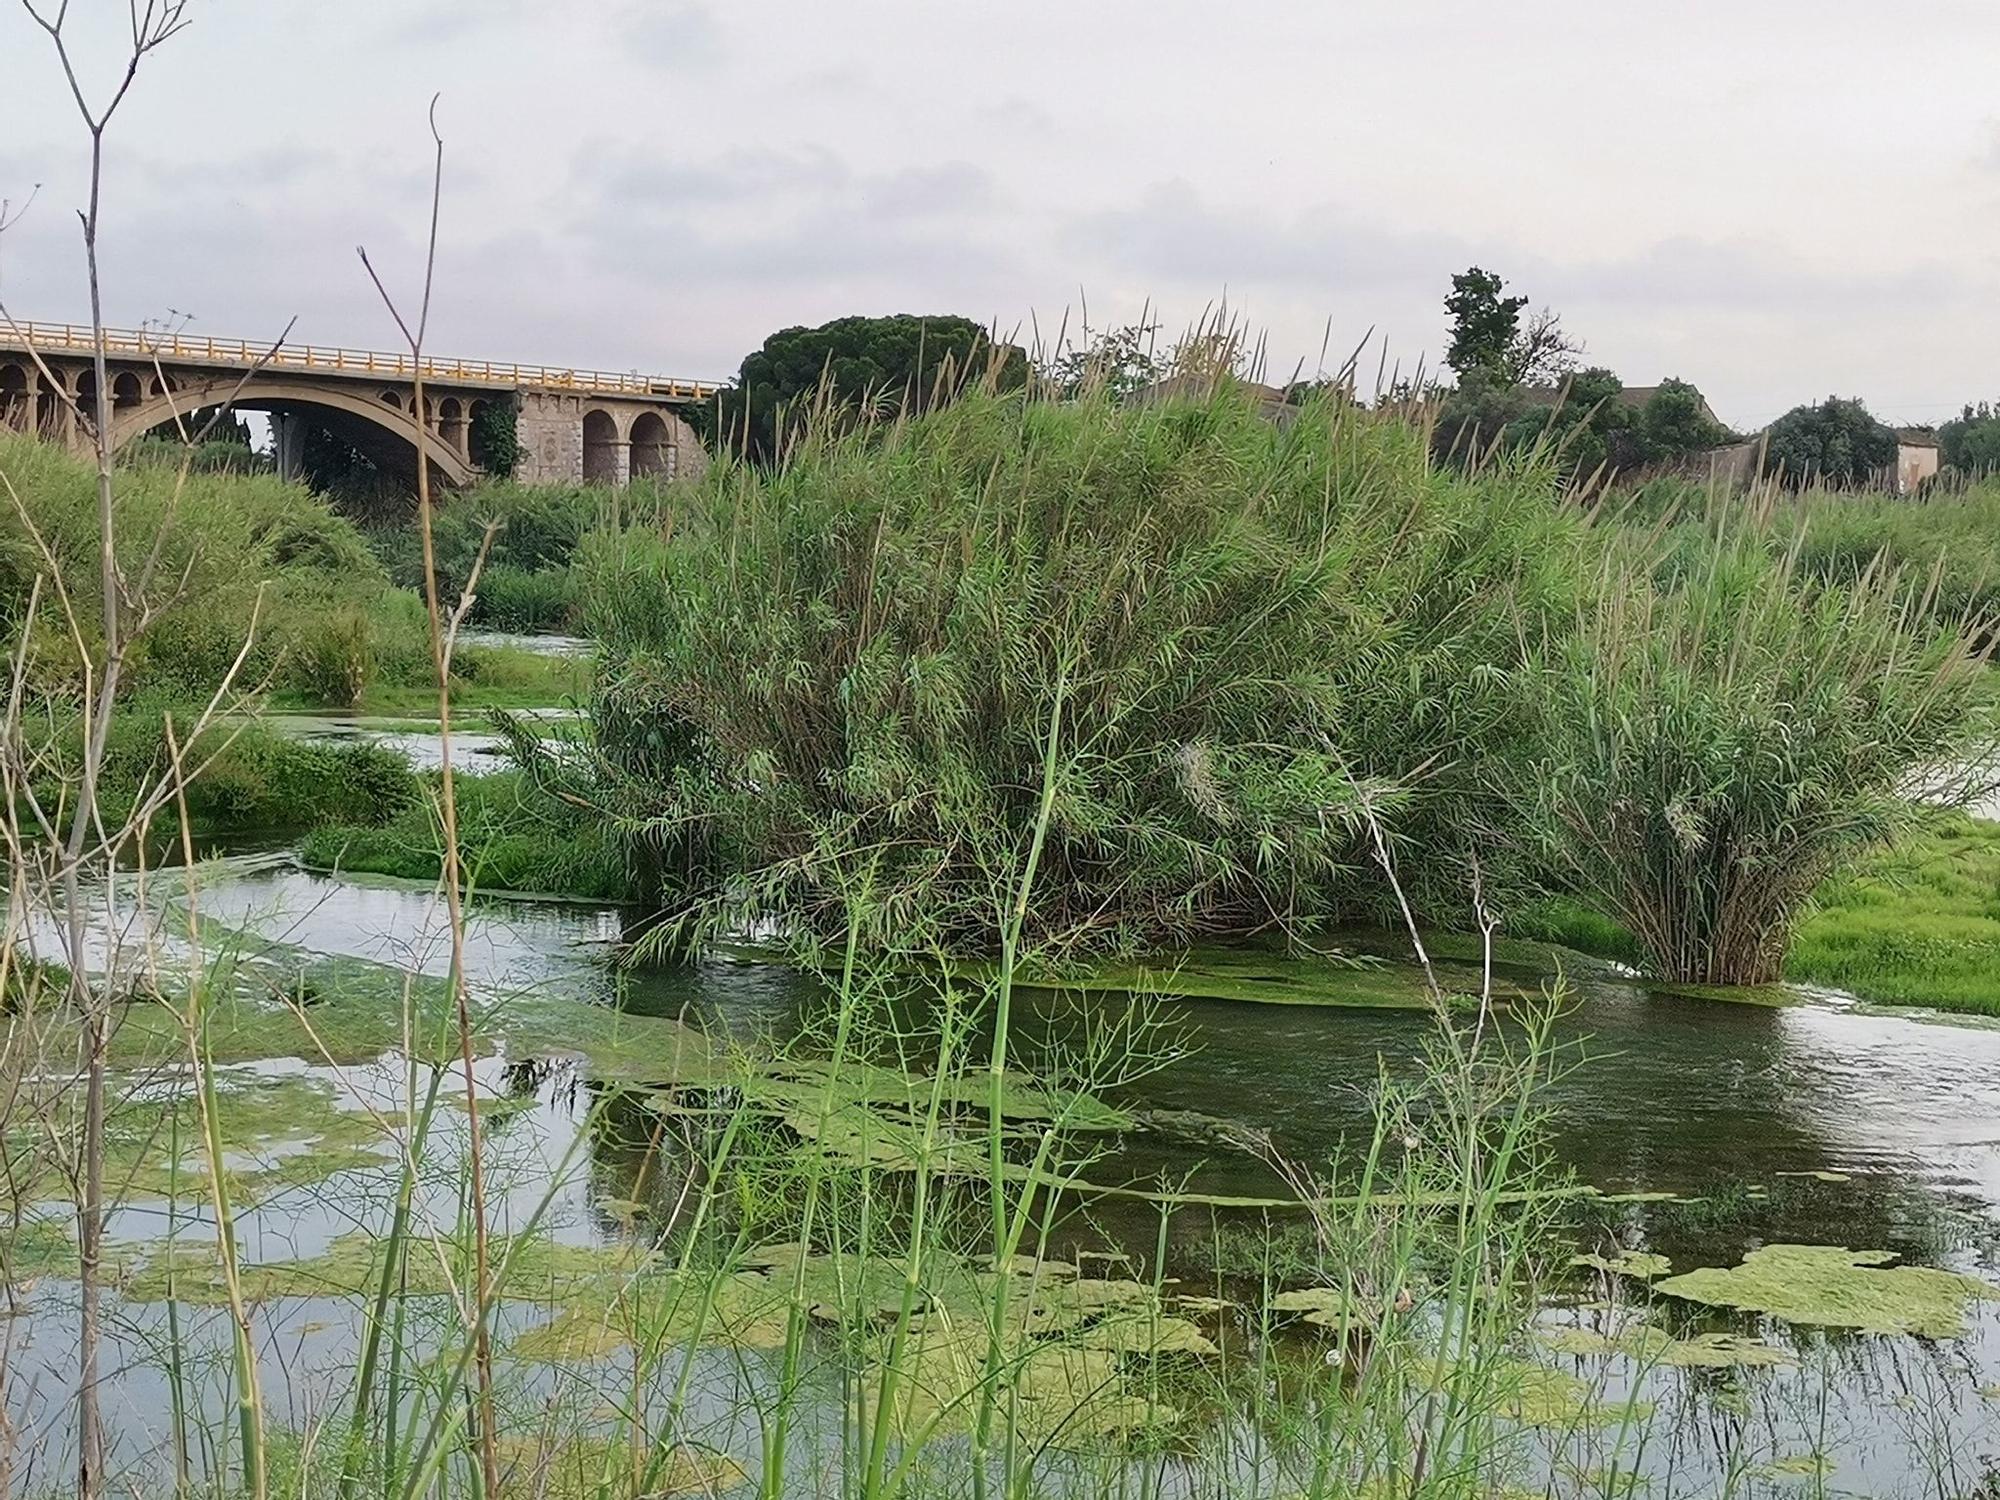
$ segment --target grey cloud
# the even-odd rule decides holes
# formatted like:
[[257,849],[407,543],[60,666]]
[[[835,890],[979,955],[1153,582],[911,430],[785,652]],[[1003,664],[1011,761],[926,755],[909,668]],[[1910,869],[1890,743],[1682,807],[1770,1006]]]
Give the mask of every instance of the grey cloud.
[[696,0],[632,0],[608,13],[606,44],[656,69],[669,70],[716,62],[722,51],[721,31],[711,10]]
[[1214,287],[1257,281],[1338,289],[1400,288],[1437,282],[1439,265],[1461,268],[1473,251],[1469,243],[1449,235],[1405,233],[1366,225],[1330,207],[1313,208],[1281,223],[1209,206],[1190,183],[1175,181],[1154,185],[1129,207],[1095,211],[1074,217],[1063,235],[1064,243],[1082,255],[1117,265],[1122,271]]
[[985,170],[964,162],[951,162],[932,167],[912,168],[863,182],[860,194],[864,211],[896,217],[921,217],[972,212],[993,206],[996,195],[991,176]]
[[614,212],[637,206],[663,206],[678,203],[725,204],[783,195],[821,194],[844,187],[852,177],[845,163],[827,149],[810,145],[792,151],[734,148],[709,161],[690,161],[643,150],[594,143],[579,153],[576,181],[607,199]]

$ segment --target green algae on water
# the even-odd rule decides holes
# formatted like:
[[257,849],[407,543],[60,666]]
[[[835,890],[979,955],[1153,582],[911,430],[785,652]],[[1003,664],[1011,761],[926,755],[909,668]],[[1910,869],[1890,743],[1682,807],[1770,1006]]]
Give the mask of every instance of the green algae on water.
[[1970,1276],[1934,1268],[1892,1265],[1894,1252],[1779,1244],[1752,1250],[1735,1269],[1705,1268],[1656,1282],[1658,1292],[1694,1302],[1768,1314],[1788,1322],[1935,1338],[1953,1338],[1963,1333],[1966,1311],[1977,1300],[2000,1300],[2000,1290]]
[[[284,1190],[319,1183],[341,1172],[388,1167],[385,1135],[377,1120],[362,1110],[343,1108],[334,1085],[321,1079],[221,1071],[216,1074],[214,1094],[217,1129],[224,1148],[224,1166],[232,1199],[238,1207],[253,1206]],[[104,1184],[112,1202],[205,1197],[210,1191],[198,1086],[192,1075],[181,1074],[127,1093],[107,1115]],[[17,1203],[60,1197],[68,1190],[47,1162],[39,1173],[17,1176],[8,1189]],[[31,1137],[49,1126],[47,1120],[23,1121],[7,1133],[8,1148],[23,1160],[34,1160]],[[81,1100],[67,1098],[59,1108],[74,1112]]]
[[[1132,995],[1316,1007],[1424,1009],[1432,1003],[1424,973],[1413,964],[1393,964],[1341,955],[1300,956],[1273,950],[1216,946],[1098,966],[1073,973],[1029,973],[1020,981],[1031,986],[1082,995]],[[1453,978],[1477,986],[1477,977],[1454,973]]]
[[1665,1275],[1671,1268],[1671,1262],[1666,1256],[1655,1253],[1632,1250],[1621,1250],[1612,1255],[1581,1254],[1571,1258],[1572,1265],[1648,1281]]
[[1538,1340],[1551,1351],[1581,1358],[1626,1356],[1642,1364],[1681,1368],[1731,1368],[1774,1367],[1797,1363],[1794,1357],[1784,1350],[1755,1339],[1724,1333],[1706,1333],[1682,1340],[1640,1322],[1612,1335],[1586,1328],[1567,1326],[1539,1330]]

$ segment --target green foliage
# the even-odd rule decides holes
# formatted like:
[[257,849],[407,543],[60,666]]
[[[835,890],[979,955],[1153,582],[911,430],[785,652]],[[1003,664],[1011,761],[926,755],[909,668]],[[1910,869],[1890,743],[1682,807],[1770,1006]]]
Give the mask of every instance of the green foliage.
[[1098,332],[1084,327],[1080,344],[1058,351],[1036,374],[1044,390],[1062,399],[1074,399],[1097,392],[1116,400],[1128,398],[1166,378],[1173,367],[1173,359],[1158,352],[1158,323],[1138,323]]
[[534,572],[508,564],[493,564],[481,576],[474,613],[479,623],[500,630],[521,633],[560,632],[572,625],[579,600],[575,574],[567,567]]
[[1707,451],[1731,441],[1734,435],[1711,414],[1700,391],[1692,384],[1674,377],[1663,381],[1640,411],[1640,427],[1649,460],[1669,459]]
[[1797,549],[1801,570],[1838,584],[1858,580],[1872,568],[1887,566],[1924,581],[1929,588],[1928,610],[1939,623],[1954,627],[2000,619],[2000,484],[1986,483],[1962,492],[1935,491],[1919,499],[1880,494],[1808,491],[1775,512],[1774,542]]
[[1521,322],[1526,297],[1502,297],[1503,279],[1476,266],[1452,278],[1452,291],[1444,304],[1453,326],[1445,361],[1462,379],[1495,382],[1507,387],[1553,385],[1575,367],[1580,346],[1563,333],[1558,316],[1546,308]]
[[1871,415],[1861,400],[1830,397],[1824,403],[1796,407],[1773,423],[1767,433],[1766,462],[1768,471],[1794,486],[1817,484],[1836,486],[1861,484],[1876,471],[1896,461],[1898,444],[1894,432]]
[[1969,474],[1988,475],[2000,468],[2000,411],[1986,401],[1975,406],[1967,403],[1959,416],[1940,425],[1937,432],[1942,464]]
[[[319,704],[349,705],[372,676],[407,672],[428,661],[421,611],[391,587],[357,529],[312,494],[265,475],[196,474],[182,487],[177,471],[145,464],[125,471],[119,485],[121,571],[132,581],[146,575],[150,556],[154,592],[168,601],[131,651],[131,689],[206,700],[248,644],[237,684],[246,689],[264,685]],[[88,649],[95,652],[99,618],[95,479],[88,464],[28,439],[0,436],[0,461],[67,586]],[[37,577],[50,569],[17,511],[0,507],[0,610],[17,620]],[[79,666],[69,631],[54,626],[53,599],[45,587],[43,619],[37,635],[35,681],[53,690],[75,683]]]
[[1870,1000],[2000,1014],[2000,823],[1941,813],[1931,816],[1918,832],[1821,889],[1785,960],[1789,977],[1844,989]]
[[1633,933],[1662,978],[1700,983],[1755,984],[1777,978],[1787,941],[1811,894],[1826,878],[1910,824],[1912,782],[1930,776],[1947,790],[1996,750],[1994,695],[1987,666],[1965,635],[1932,626],[1921,607],[1921,586],[1881,572],[1839,589],[1800,574],[1790,559],[1773,559],[1763,537],[1728,530],[1666,585],[1632,567],[1607,574],[1601,596],[1573,639],[1557,642],[1536,689],[1542,716],[1535,757],[1514,795],[1517,824],[1541,832],[1547,857],[1582,899]]
[[876,418],[925,410],[969,385],[990,383],[1003,390],[1020,386],[1027,378],[1027,357],[1016,345],[995,343],[986,328],[964,317],[899,315],[882,317],[845,317],[813,328],[793,327],[778,331],[744,361],[735,380],[702,415],[707,443],[762,460],[773,458],[820,404],[845,418]]
[[683,495],[675,527],[595,537],[583,553],[589,623],[608,654],[594,713],[603,782],[591,791],[646,847],[658,899],[711,912],[728,892],[793,925],[823,929],[865,904],[870,940],[979,947],[994,931],[989,872],[1023,849],[1052,721],[1060,733],[1054,822],[1029,923],[1039,941],[1132,947],[1316,919],[1381,891],[1356,825],[1365,794],[1390,807],[1386,783],[1411,788],[1400,820],[1415,883],[1464,888],[1454,856],[1473,840],[1464,790],[1524,726],[1518,685],[1526,643],[1572,613],[1586,535],[1554,505],[1546,472],[1503,466],[1474,479],[1431,470],[1419,432],[1333,402],[1313,405],[1280,429],[1229,387],[1208,400],[1122,408],[1102,397],[1060,405],[982,393],[877,437],[819,431],[773,474],[724,462]]
[[1494,453],[1544,453],[1567,474],[1579,476],[1614,475],[1704,452],[1729,441],[1732,434],[1710,415],[1699,390],[1685,381],[1670,378],[1639,405],[1625,397],[1623,383],[1608,369],[1590,368],[1573,374],[1558,387],[1528,388],[1480,371],[1466,378],[1440,401],[1433,430],[1433,446],[1440,459],[1474,465]]
[[497,480],[511,478],[524,454],[518,435],[518,406],[511,400],[491,400],[476,404],[467,435],[469,452],[473,462]]
[[1452,290],[1444,305],[1453,327],[1444,362],[1463,379],[1476,376],[1505,380],[1508,375],[1509,357],[1518,332],[1520,315],[1528,300],[1525,296],[1502,297],[1504,278],[1475,266],[1452,277]]
[[[461,775],[454,779],[463,863],[474,888],[541,892],[608,901],[629,900],[634,893],[623,846],[606,824],[556,800],[544,797],[521,772],[509,770],[481,776]],[[300,856],[308,865],[431,881],[440,877],[443,848],[432,799],[410,796],[388,817],[359,817],[339,822],[325,820],[300,843]]]
[[315,494],[331,498],[350,508],[408,509],[409,479],[385,473],[372,458],[335,431],[319,423],[306,424],[300,455],[301,479]]
[[[605,517],[607,501],[602,489],[586,486],[532,486],[489,481],[450,497],[433,512],[433,547],[441,597],[456,599],[468,582],[483,547],[487,549],[471,619],[476,624],[518,631],[556,630],[571,624],[576,591],[567,569],[584,536]],[[413,519],[403,514],[369,530],[369,540],[394,583],[415,593],[423,584],[421,538]],[[618,502],[627,514],[649,516],[659,501],[650,486],[638,485],[627,491]]]
[[246,441],[240,443],[226,438],[212,438],[196,444],[191,451],[180,439],[147,434],[128,442],[118,455],[118,463],[125,468],[153,467],[177,470],[185,462],[193,474],[261,474],[272,471],[268,456],[255,452]]
[[[142,792],[157,786],[172,767],[166,726],[172,719],[184,766],[200,769],[186,790],[192,829],[200,836],[247,829],[305,829],[324,823],[377,824],[410,807],[416,799],[420,785],[403,758],[378,746],[310,744],[261,722],[223,721],[190,742],[187,731],[196,710],[184,702],[154,694],[142,696],[120,708],[105,746],[104,795],[107,818],[122,817]],[[82,740],[80,723],[56,713],[47,720],[47,762],[36,779],[37,796],[51,808],[72,791]]]

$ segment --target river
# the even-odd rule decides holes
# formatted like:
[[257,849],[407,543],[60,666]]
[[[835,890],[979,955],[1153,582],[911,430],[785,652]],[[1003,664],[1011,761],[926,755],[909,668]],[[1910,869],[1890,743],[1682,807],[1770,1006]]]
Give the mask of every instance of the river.
[[[1840,1245],[2000,1279],[2000,1028],[1875,1010],[1834,995],[1793,992],[1787,1004],[1747,1004],[1651,991],[1601,965],[1578,963],[1557,1035],[1570,1067],[1547,1094],[1553,1152],[1580,1182],[1610,1195],[1672,1195],[1608,1204],[1579,1231],[1595,1245],[1659,1251],[1679,1270],[1731,1266],[1761,1245]],[[1818,1454],[1827,1488],[1865,1494],[1938,1493],[1940,1431],[1969,1491],[1980,1454],[2000,1451],[2000,1303],[1974,1304],[1961,1337],[1929,1339],[1796,1328],[1771,1318],[1703,1315],[1700,1326],[1758,1333],[1790,1352],[1797,1365],[1743,1373],[1761,1392],[1753,1417],[1724,1400],[1714,1370],[1613,1371],[1613,1379],[1638,1379],[1671,1420],[1671,1439],[1635,1460],[1673,1493],[1709,1493],[1754,1452],[1781,1494],[1785,1461]],[[1422,1010],[1179,999],[1167,1008],[1176,1060],[1112,1096],[1129,1109],[1188,1112],[1267,1132],[1280,1152],[1318,1162],[1366,1138],[1378,1082],[1416,1073],[1432,1023]],[[671,1017],[714,1035],[782,1040],[818,1013],[825,996],[817,980],[774,965],[724,958],[666,970],[624,971],[614,963],[626,913],[574,901],[481,900],[471,914],[467,973],[482,995],[530,995],[540,1017],[562,1011],[577,1034],[616,1027],[620,1017]],[[407,884],[310,874],[279,854],[221,860],[203,872],[199,907],[208,923],[249,932],[299,954],[443,974],[449,959],[443,920],[431,892]],[[595,1093],[589,1066],[512,1046],[478,1064],[483,1086],[516,1103],[494,1129],[510,1161],[494,1210],[501,1229],[521,1223],[557,1180],[548,1217],[560,1242],[615,1243],[630,1222],[604,1210],[623,1169],[615,1142],[575,1137]],[[312,1296],[279,1296],[258,1311],[273,1416],[301,1426],[323,1415],[355,1357],[354,1305]],[[73,1373],[73,1284],[52,1276],[35,1287],[12,1327],[7,1387],[17,1444],[64,1443]],[[349,1231],[380,1232],[382,1194],[341,1187],[384,1172],[364,1169],[272,1193],[243,1216],[244,1255],[255,1262],[321,1255]],[[108,1407],[122,1461],[155,1464],[169,1437],[160,1303],[116,1300]],[[1096,1179],[1140,1186],[1170,1180],[1202,1193],[1259,1196],[1280,1188],[1255,1158],[1142,1132],[1092,1170]],[[318,1067],[294,1057],[232,1065],[230,1076],[319,1089],[343,1110],[392,1100],[403,1076],[393,1062]],[[742,1351],[717,1352],[697,1411],[711,1441],[753,1460],[756,1439],[728,1394],[746,1376]],[[1035,992],[1021,1034],[1025,1053],[1074,1028],[1080,1007],[1110,1015],[1129,1001]],[[215,1307],[191,1313],[203,1404],[225,1410],[226,1317]],[[1139,1252],[1151,1250],[1159,1216],[1143,1199],[1099,1204],[1094,1230]],[[1199,1267],[1218,1215],[1190,1207],[1174,1217],[1167,1238],[1173,1268]],[[113,1242],[136,1255],[170,1227],[162,1204],[114,1214]],[[1557,1296],[1548,1316],[1562,1326],[1592,1316]],[[177,1210],[180,1233],[209,1222],[199,1205]]]

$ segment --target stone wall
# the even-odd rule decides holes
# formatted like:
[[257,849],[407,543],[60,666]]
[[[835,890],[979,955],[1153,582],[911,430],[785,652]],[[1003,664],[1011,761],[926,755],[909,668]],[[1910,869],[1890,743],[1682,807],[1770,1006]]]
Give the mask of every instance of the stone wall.
[[516,432],[521,451],[514,478],[526,483],[578,483],[583,477],[582,399],[578,396],[539,391],[520,392]]
[[[620,486],[647,472],[666,478],[691,478],[703,473],[709,460],[690,424],[672,410],[652,403],[542,391],[522,391],[516,429],[522,453],[515,477],[526,483],[576,483],[588,480]],[[634,430],[647,414],[660,418],[665,430],[664,441],[640,442],[638,455],[634,451]],[[587,449],[585,417],[599,416],[592,429],[609,433],[609,438]]]

